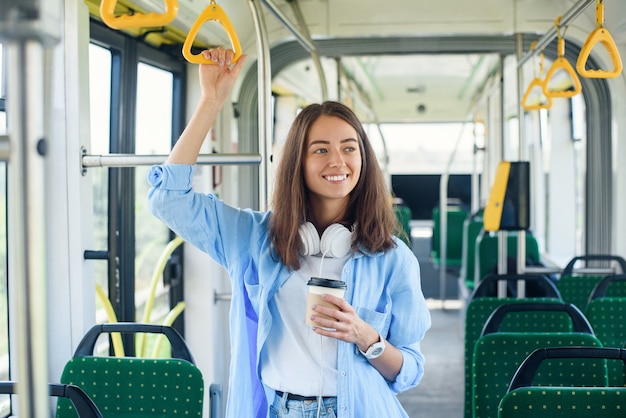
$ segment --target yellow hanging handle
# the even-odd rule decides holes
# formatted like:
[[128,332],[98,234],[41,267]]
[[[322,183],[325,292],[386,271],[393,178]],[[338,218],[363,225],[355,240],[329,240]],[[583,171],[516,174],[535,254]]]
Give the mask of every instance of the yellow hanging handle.
[[200,54],[192,54],[191,48],[200,29],[205,22],[212,20],[219,22],[224,28],[230,40],[234,54],[232,63],[236,63],[242,53],[241,46],[238,37],[230,20],[222,8],[212,0],[210,4],[198,17],[192,26],[184,42],[182,51],[183,55],[188,62],[199,64],[216,64],[213,61],[205,58]]
[[551,108],[552,104],[552,98],[544,94],[547,102],[542,102],[541,98],[535,103],[529,103],[529,98],[533,90],[543,91],[544,80],[540,78],[534,78],[529,85],[522,99],[522,107],[526,110],[534,110],[547,109]]
[[166,10],[161,14],[153,12],[145,14],[141,13],[137,13],[130,15],[122,15],[116,16],[114,12],[118,0],[102,0],[100,7],[100,12],[103,22],[113,29],[119,29],[145,27],[164,26],[170,23],[176,16],[178,12],[178,0],[165,0]]
[[[548,71],[542,87],[544,93],[547,97],[556,98],[570,98],[578,94],[583,90],[579,78],[574,69],[567,59],[564,57],[565,53],[565,41],[559,31],[560,15],[556,20],[555,25],[557,29],[558,42],[557,46],[558,52],[558,57]],[[573,84],[574,90],[554,90],[550,89],[549,84],[555,73],[560,70],[564,70],[569,76]]]
[[[535,78],[532,80],[523,96],[521,104],[525,110],[532,110],[549,109],[552,105],[552,98],[543,94],[543,88],[544,80],[539,77],[535,75]],[[530,103],[529,98],[533,91],[540,91],[547,101],[542,102],[540,97],[537,103]],[[544,72],[544,54],[540,52],[539,76],[543,76]],[[536,42],[532,42],[531,49],[534,49]]]
[[[151,277],[148,297],[145,304],[143,317],[142,319],[143,323],[151,323],[151,315],[156,295],[156,291],[159,280],[162,276],[168,260],[171,255],[178,247],[184,243],[183,239],[177,236],[169,242],[161,253],[154,269]],[[137,335],[135,343],[136,343],[135,352],[142,356],[146,355],[144,346],[145,342],[145,333],[141,333]]]
[[[604,6],[602,0],[597,0],[596,13],[596,28],[588,37],[582,47],[577,60],[576,69],[581,76],[588,78],[615,78],[621,73],[623,68],[621,58],[617,47],[613,38],[609,32],[604,26]],[[587,61],[592,50],[600,42],[606,49],[613,65],[613,71],[599,69],[597,70],[589,70],[585,68]]]

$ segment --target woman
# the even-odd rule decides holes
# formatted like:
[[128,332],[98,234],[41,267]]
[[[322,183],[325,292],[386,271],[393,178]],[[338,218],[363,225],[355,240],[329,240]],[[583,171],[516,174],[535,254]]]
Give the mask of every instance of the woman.
[[[231,67],[232,51],[217,48],[202,53],[218,65],[199,65],[201,98],[193,116],[164,165],[152,167],[149,177],[152,186],[149,201],[152,212],[185,240],[206,252],[228,270],[232,285],[230,321],[232,350],[227,417],[407,417],[395,395],[418,384],[423,374],[423,359],[419,344],[430,325],[430,318],[421,289],[418,262],[409,248],[393,235],[397,223],[389,201],[384,179],[366,134],[353,112],[339,103],[328,102],[307,107],[297,117],[288,135],[278,169],[272,211],[262,212],[232,208],[214,196],[192,192],[191,181],[200,147],[222,107],[245,60],[245,55]],[[327,294],[306,315],[307,283],[312,276],[322,276],[336,283],[345,282],[346,290],[343,298]]]

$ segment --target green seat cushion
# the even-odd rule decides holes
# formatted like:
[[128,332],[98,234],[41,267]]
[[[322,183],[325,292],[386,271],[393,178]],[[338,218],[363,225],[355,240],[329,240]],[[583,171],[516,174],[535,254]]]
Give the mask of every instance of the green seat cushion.
[[[128,418],[135,417],[167,417],[176,416],[201,417],[204,392],[203,378],[200,371],[192,364],[184,360],[174,359],[152,359],[121,357],[77,357],[70,360],[66,365],[61,378],[62,383],[77,385],[87,393],[99,408],[104,417]],[[57,417],[76,417],[72,403],[65,399],[59,399],[57,406]]]
[[[602,346],[594,335],[579,333],[510,333],[502,332],[482,336],[478,341],[474,350],[473,365],[473,402],[474,418],[497,418],[499,403],[504,396],[515,373],[525,358],[537,348],[548,347],[579,346]],[[607,386],[606,360],[602,359],[556,359],[546,361],[539,367],[535,380],[538,385],[551,386],[569,385],[588,386]]]
[[610,418],[626,416],[626,388],[592,388],[570,387],[565,388],[533,387],[526,387],[517,389],[506,394],[500,404],[498,418],[552,418],[557,417],[580,418]]

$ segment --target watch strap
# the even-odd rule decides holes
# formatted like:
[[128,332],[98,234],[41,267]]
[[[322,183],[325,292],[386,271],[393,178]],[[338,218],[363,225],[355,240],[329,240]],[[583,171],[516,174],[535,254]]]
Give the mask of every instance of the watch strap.
[[385,346],[385,341],[379,332],[379,337],[378,341],[373,344],[364,352],[359,349],[359,352],[368,360],[374,359],[380,356],[384,352]]

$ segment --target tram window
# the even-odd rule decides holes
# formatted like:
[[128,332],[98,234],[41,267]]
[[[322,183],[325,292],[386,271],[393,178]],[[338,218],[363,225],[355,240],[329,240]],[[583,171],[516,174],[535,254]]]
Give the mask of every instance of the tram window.
[[[0,335],[0,381],[4,381],[9,380],[10,376],[9,371],[9,347],[8,318],[8,299],[6,265],[7,247],[7,238],[6,221],[7,211],[6,198],[7,194],[6,181],[6,162],[0,162],[0,219],[3,219],[0,223]],[[6,416],[8,412],[9,401],[8,397],[0,396],[0,416]],[[6,125],[2,125],[3,131]]]
[[[153,154],[168,154],[171,148],[172,129],[173,73],[144,63],[139,63],[137,77],[136,139],[135,152],[140,155]],[[135,303],[139,319],[144,313],[145,305],[150,289],[151,279],[160,254],[169,241],[169,230],[148,212],[147,203],[148,184],[146,180],[149,167],[142,167],[135,168],[135,189],[137,198],[135,204],[135,258]],[[161,322],[169,310],[170,305],[168,288],[163,285],[163,280],[158,280],[157,293],[149,322]]]
[[575,184],[575,224],[576,248],[576,254],[580,254],[584,253],[584,241],[585,209],[586,159],[587,159],[586,146],[587,139],[586,132],[586,109],[582,95],[576,95],[570,99],[571,112],[572,140],[574,144]]
[[[3,48],[1,43],[0,46],[0,98],[4,99],[5,95],[5,84],[4,73],[4,69]],[[4,106],[2,106],[2,111],[4,114]],[[6,126],[5,124],[1,124],[2,127]]]
[[390,165],[394,171],[390,174],[440,174],[445,170],[456,147],[454,163],[451,168],[456,173],[471,173],[472,169],[473,147],[473,140],[472,125],[459,123],[418,123],[414,124],[394,123],[381,124],[381,130],[385,140],[390,160]]
[[[89,48],[90,70],[90,110],[91,140],[90,145],[92,154],[107,154],[109,150],[110,126],[111,56],[111,52],[107,49],[91,43]],[[94,248],[107,249],[108,221],[108,170],[104,169],[91,170],[93,184],[93,208],[94,230]],[[94,265],[96,282],[107,292],[107,263],[97,261]],[[103,306],[98,306],[96,317],[98,323],[106,322],[106,316]]]
[[[92,129],[99,131],[92,133],[92,153],[114,153],[143,155],[152,154],[169,154],[173,140],[183,128],[185,107],[184,88],[186,68],[177,51],[163,51],[145,43],[141,37],[128,36],[92,20],[90,27],[91,42],[90,65],[97,73],[91,81]],[[158,323],[183,296],[182,281],[172,279],[164,285],[161,274],[153,274],[160,255],[170,239],[171,231],[159,223],[149,214],[146,206],[147,184],[146,178],[149,167],[140,165],[133,167],[94,169],[94,214],[97,222],[96,243],[99,249],[108,250],[108,262],[98,262],[97,279],[109,296],[118,321],[136,321]],[[157,297],[152,306],[149,317],[144,318],[146,302],[151,295],[153,275],[155,279]],[[133,337],[122,336],[127,354],[134,350]],[[183,322],[173,323],[184,334]],[[100,323],[109,319],[102,314],[96,318]]]

